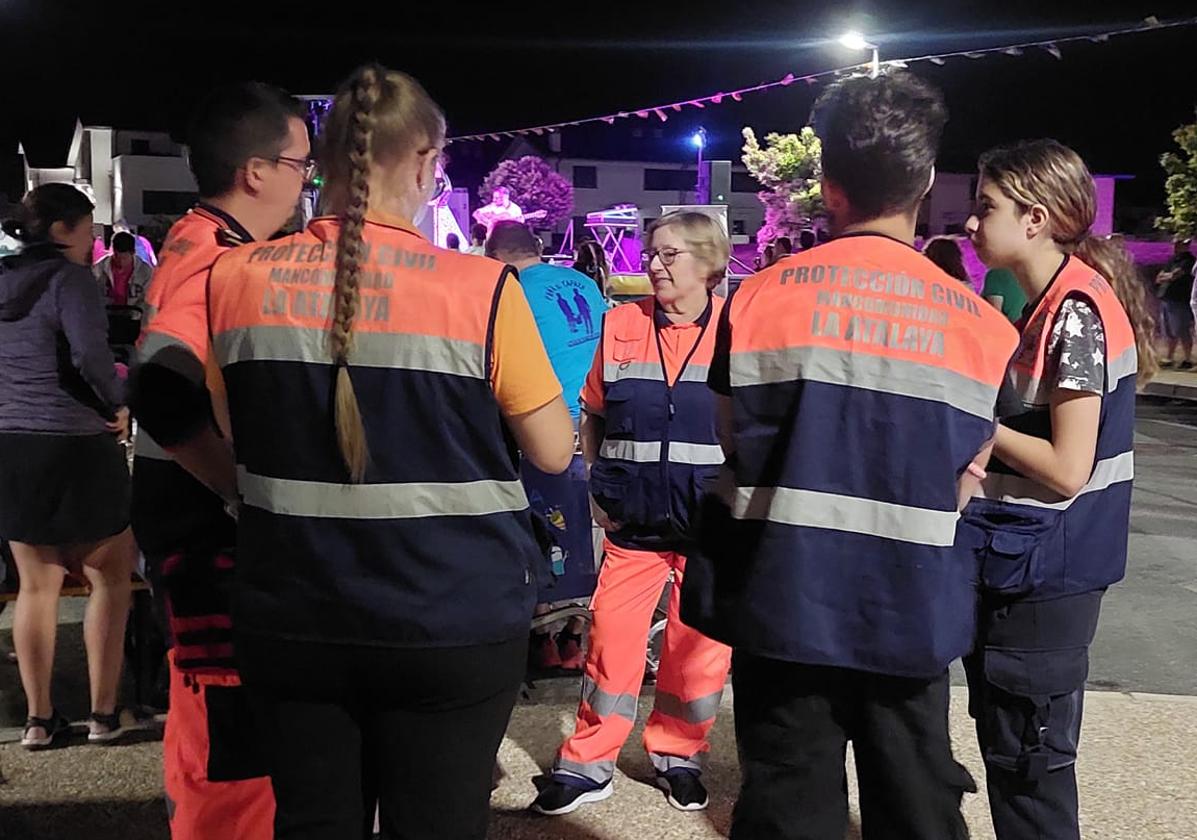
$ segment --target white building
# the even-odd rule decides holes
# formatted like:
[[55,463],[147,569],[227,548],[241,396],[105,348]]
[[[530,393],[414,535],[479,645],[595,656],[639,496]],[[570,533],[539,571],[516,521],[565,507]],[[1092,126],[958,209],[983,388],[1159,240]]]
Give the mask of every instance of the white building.
[[66,161],[59,167],[31,167],[21,150],[25,166],[25,188],[29,190],[43,183],[57,182],[74,183],[95,201],[95,223],[136,227],[158,214],[177,216],[187,211],[197,198],[197,188],[185,157],[185,147],[173,141],[167,133],[117,130],[103,126],[85,127],[77,123]]

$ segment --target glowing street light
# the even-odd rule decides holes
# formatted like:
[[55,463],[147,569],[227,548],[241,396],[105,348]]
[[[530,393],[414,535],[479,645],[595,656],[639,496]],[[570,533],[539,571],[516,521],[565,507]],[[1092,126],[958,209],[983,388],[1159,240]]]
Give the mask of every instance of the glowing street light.
[[693,134],[690,140],[691,144],[697,149],[701,151],[705,147],[706,137],[705,129],[701,128]]
[[839,44],[848,49],[855,51],[869,50],[872,54],[871,65],[871,77],[876,79],[880,72],[879,57],[879,49],[877,45],[869,42],[859,31],[849,31],[838,39]]

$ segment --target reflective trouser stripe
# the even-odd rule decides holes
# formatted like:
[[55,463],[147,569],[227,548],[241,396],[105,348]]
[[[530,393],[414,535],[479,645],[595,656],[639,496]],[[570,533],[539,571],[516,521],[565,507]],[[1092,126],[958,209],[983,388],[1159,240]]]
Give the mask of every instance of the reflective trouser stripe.
[[715,718],[718,712],[723,692],[721,687],[717,692],[689,701],[685,701],[675,695],[665,691],[658,690],[655,698],[654,711],[694,724],[702,723]]
[[628,694],[612,694],[604,691],[588,676],[584,676],[582,683],[582,702],[588,704],[595,713],[602,717],[617,715],[634,723],[636,718],[638,698],[634,695]]
[[643,680],[648,630],[664,584],[673,575],[665,634],[657,678],[657,703],[644,729],[645,750],[664,761],[689,761],[709,748],[707,741],[730,665],[731,650],[680,622],[680,590],[684,578],[685,558],[677,553],[626,549],[604,540],[606,557],[591,606],[593,616],[583,689],[574,734],[562,745],[553,771],[602,783],[611,778],[619,752],[634,726],[634,705]]
[[670,755],[662,755],[650,752],[649,757],[656,771],[660,773],[665,773],[671,770],[681,768],[698,771],[702,771],[702,765],[698,754],[684,758]]

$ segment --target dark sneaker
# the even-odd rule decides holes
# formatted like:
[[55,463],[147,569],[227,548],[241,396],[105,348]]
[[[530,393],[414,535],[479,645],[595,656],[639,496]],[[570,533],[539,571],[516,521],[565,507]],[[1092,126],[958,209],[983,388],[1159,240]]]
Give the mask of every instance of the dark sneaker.
[[613,783],[610,779],[603,785],[591,788],[571,785],[556,779],[550,779],[530,807],[535,812],[548,816],[555,816],[569,814],[585,804],[602,801],[610,797],[613,791]]
[[69,721],[63,716],[54,711],[50,718],[29,717],[26,722],[21,744],[25,749],[33,751],[46,749],[52,746],[55,739],[70,730]]
[[1186,360],[1179,364],[1177,369],[1181,371],[1192,371],[1194,368],[1194,363],[1190,361]]
[[698,774],[684,769],[680,769],[657,775],[657,785],[666,791],[669,804],[678,810],[687,811],[695,811],[707,808],[709,801],[708,793],[701,782]]
[[89,743],[112,744],[131,732],[147,729],[154,723],[151,718],[138,714],[130,709],[118,707],[112,714],[101,714],[93,713],[88,722],[89,731],[88,738]]

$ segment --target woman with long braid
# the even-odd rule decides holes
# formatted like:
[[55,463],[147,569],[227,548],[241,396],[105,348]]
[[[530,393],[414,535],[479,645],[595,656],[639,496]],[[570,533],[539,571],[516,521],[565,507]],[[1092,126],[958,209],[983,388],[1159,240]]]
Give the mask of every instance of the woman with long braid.
[[239,510],[239,551],[234,613],[244,680],[257,706],[270,745],[278,839],[367,837],[377,796],[383,838],[484,838],[493,762],[520,684],[540,554],[511,441],[542,471],[561,472],[574,454],[571,421],[526,300],[510,268],[488,258],[450,253],[422,239],[414,223],[437,189],[436,169],[445,138],[444,116],[417,81],[373,64],[357,70],[338,92],[320,149],[329,212],[299,235],[238,249],[216,262],[209,284],[215,410],[236,457],[199,457],[222,449],[210,425],[192,437],[181,460]]

